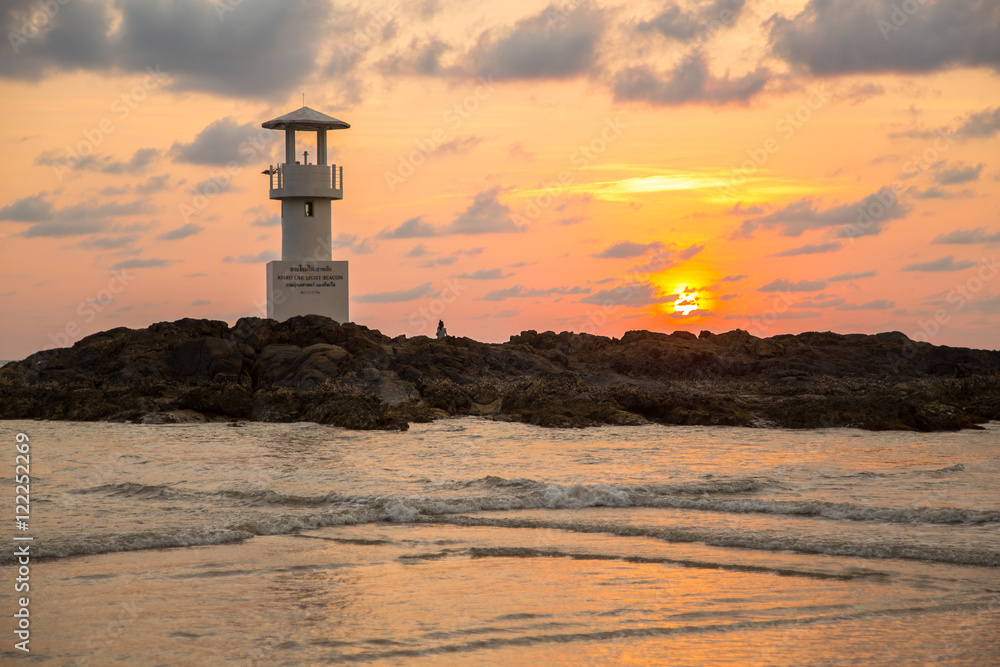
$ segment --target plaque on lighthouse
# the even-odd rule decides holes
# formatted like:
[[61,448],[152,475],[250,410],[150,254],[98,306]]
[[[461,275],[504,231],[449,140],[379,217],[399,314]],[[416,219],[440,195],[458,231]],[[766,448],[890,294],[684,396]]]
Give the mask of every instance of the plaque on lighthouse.
[[[262,128],[285,131],[285,162],[269,167],[264,173],[270,176],[270,198],[281,201],[282,260],[267,263],[267,317],[282,321],[298,315],[320,314],[342,323],[349,320],[348,261],[332,261],[331,202],[343,198],[343,168],[327,163],[327,131],[350,128],[347,123],[307,107],[263,123]],[[309,163],[308,151],[304,151],[300,160],[296,148],[296,132],[316,132],[316,148],[313,165]]]

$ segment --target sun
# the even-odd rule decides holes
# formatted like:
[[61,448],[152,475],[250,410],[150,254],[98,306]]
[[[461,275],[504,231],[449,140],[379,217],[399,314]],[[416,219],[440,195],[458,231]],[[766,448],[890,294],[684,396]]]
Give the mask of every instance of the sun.
[[685,285],[676,290],[677,298],[674,302],[674,311],[681,313],[685,316],[689,316],[693,311],[698,310],[698,306],[697,291],[693,291],[689,290],[688,286]]

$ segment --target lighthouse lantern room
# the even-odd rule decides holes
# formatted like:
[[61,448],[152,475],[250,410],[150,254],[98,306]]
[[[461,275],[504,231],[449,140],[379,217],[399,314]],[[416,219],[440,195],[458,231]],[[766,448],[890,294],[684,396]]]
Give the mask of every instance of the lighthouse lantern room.
[[[264,173],[270,176],[270,198],[281,201],[282,260],[267,263],[267,317],[282,321],[298,315],[317,314],[327,316],[341,323],[348,321],[348,261],[332,261],[331,202],[343,198],[343,168],[336,165],[327,164],[327,130],[348,129],[350,124],[304,106],[298,110],[263,123],[262,128],[285,131],[285,163],[270,166]],[[316,132],[314,163],[310,164],[308,150],[299,154],[296,149],[296,132]]]

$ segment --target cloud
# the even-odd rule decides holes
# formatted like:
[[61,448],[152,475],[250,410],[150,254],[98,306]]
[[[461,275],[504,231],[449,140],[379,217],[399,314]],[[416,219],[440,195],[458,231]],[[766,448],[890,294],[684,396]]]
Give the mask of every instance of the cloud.
[[524,147],[523,142],[515,142],[508,148],[508,154],[512,157],[522,159],[529,162],[533,162],[536,158],[538,154],[534,151],[530,151]]
[[895,308],[895,301],[883,299],[878,299],[866,303],[858,304],[846,304],[838,306],[837,310],[845,311],[860,310],[887,310]]
[[65,222],[58,222],[36,223],[18,235],[25,238],[58,237],[80,236],[107,230],[106,223],[95,221],[67,221]]
[[23,222],[40,222],[52,220],[54,216],[51,202],[47,200],[44,192],[20,199],[0,209],[0,220],[9,220]]
[[615,101],[641,101],[656,106],[675,106],[690,103],[703,103],[711,105],[744,104],[763,89],[772,74],[765,68],[758,68],[740,77],[730,78],[728,73],[720,78],[711,74],[703,54],[695,52],[680,63],[671,73],[657,73],[645,65],[628,67],[614,75],[613,87]]
[[942,168],[935,174],[934,181],[941,185],[952,185],[970,182],[978,180],[984,164],[980,163],[976,165],[970,165],[960,164],[954,167]]
[[499,188],[492,189],[478,193],[467,209],[456,217],[446,228],[447,233],[458,234],[507,233],[521,231],[512,219],[510,208],[498,201],[497,196]]
[[447,142],[443,143],[433,150],[436,155],[456,155],[465,154],[471,151],[483,141],[482,137],[470,135],[468,136],[457,137]]
[[208,305],[212,302],[210,300],[202,299],[198,299],[194,301],[189,305],[194,306]]
[[944,234],[939,235],[933,239],[932,243],[941,244],[964,244],[993,243],[1000,242],[1000,232],[991,233],[987,233],[986,226],[967,230],[960,229]]
[[975,299],[969,303],[970,309],[991,313],[1000,313],[1000,294],[998,294],[993,296]]
[[169,175],[164,174],[154,176],[150,176],[146,181],[135,186],[135,192],[138,194],[147,195],[156,193],[164,190],[169,187]]
[[527,288],[520,285],[515,285],[508,288],[492,291],[483,296],[480,300],[491,301],[500,301],[510,298],[520,298],[539,297],[555,295],[565,295],[590,294],[590,288],[574,287],[558,287],[542,289],[532,288]]
[[281,224],[281,217],[277,214],[273,214],[269,215],[263,215],[256,218],[250,223],[253,226],[266,227],[277,226]]
[[852,104],[856,105],[861,103],[872,97],[884,94],[886,89],[881,85],[869,82],[851,84],[851,87],[842,95],[847,99],[851,100]]
[[817,295],[811,299],[806,299],[790,304],[792,308],[808,309],[819,308],[827,308],[836,307],[844,304],[845,299],[828,295]]
[[227,256],[223,258],[222,262],[243,263],[264,263],[281,259],[280,255],[276,252],[272,250],[264,250],[255,255],[244,254],[237,257],[231,256]]
[[429,237],[437,236],[439,232],[433,225],[425,222],[421,216],[415,216],[405,221],[394,229],[386,229],[376,235],[378,238],[389,239]]
[[502,268],[496,268],[494,269],[481,269],[471,273],[463,273],[458,275],[459,278],[462,278],[474,280],[493,280],[511,277],[514,273],[504,274]]
[[658,288],[648,283],[631,283],[619,285],[613,288],[599,291],[580,300],[583,303],[606,306],[613,306],[635,307],[675,300],[673,295],[660,295]]
[[963,138],[989,138],[1000,132],[1000,107],[997,107],[979,112],[972,113],[968,115],[955,132]]
[[352,298],[353,301],[363,303],[390,303],[412,301],[428,295],[432,290],[432,282],[427,282],[411,289],[358,295]]
[[955,271],[975,266],[975,262],[970,260],[961,260],[957,262],[952,254],[932,261],[921,263],[910,264],[902,268],[903,271],[938,272]]
[[767,215],[743,221],[743,231],[750,232],[759,227],[778,228],[783,236],[796,237],[809,230],[845,225],[837,234],[840,238],[880,234],[886,222],[905,217],[909,209],[900,202],[891,189],[884,188],[856,202],[821,209],[812,198],[801,199]]
[[378,244],[368,237],[361,242],[351,246],[351,251],[356,254],[373,254],[378,248]]
[[842,248],[841,242],[829,242],[821,244],[808,244],[794,248],[789,249],[769,255],[775,257],[786,257],[813,254],[819,254],[835,252]]
[[167,267],[179,263],[180,260],[175,260],[155,258],[150,258],[142,259],[136,258],[122,261],[112,265],[110,268],[114,270]]
[[934,186],[921,191],[915,188],[910,191],[915,198],[920,199],[952,199],[975,196],[975,192],[970,189],[964,189],[960,191],[947,191],[940,187]]
[[136,235],[126,235],[117,237],[101,237],[83,240],[79,245],[84,248],[102,250],[112,250],[126,248],[133,246],[139,237]]
[[423,243],[419,243],[407,252],[406,256],[412,258],[421,257],[427,254],[428,250]]
[[533,16],[521,20],[509,29],[500,31],[487,31],[480,35],[477,44],[462,60],[472,62],[475,75],[499,80],[516,79],[565,79],[588,73],[596,66],[597,49],[606,20],[603,10],[587,5],[581,5],[559,20],[553,20],[552,11],[567,11],[554,6]]
[[986,66],[1000,71],[1000,49],[997,41],[1000,19],[994,0],[942,0],[932,3],[920,2],[915,4],[916,10],[908,13],[901,9],[902,3],[887,3],[880,0],[810,0],[802,11],[791,19],[777,14],[770,19],[770,42],[772,51],[792,65],[818,75],[878,72],[930,72],[963,66],[975,67]]
[[[300,84],[316,71],[316,55],[329,35],[328,28],[353,19],[349,10],[341,12],[322,0],[308,0],[282,5],[265,0],[242,0],[238,2],[207,2],[200,0],[177,0],[172,2],[75,0],[60,3],[49,24],[40,33],[19,46],[18,56],[0,59],[0,76],[35,81],[58,71],[144,72],[151,64],[162,68],[174,89],[273,100],[300,89]],[[39,9],[37,3],[26,0],[7,0],[0,11],[0,26],[4,35],[19,30],[24,16]]]
[[[156,209],[148,202],[143,200],[122,203],[116,202],[108,202],[101,204],[87,202],[53,210],[50,204],[43,199],[44,194],[20,200],[0,210],[0,220],[7,216],[22,216],[47,217],[17,235],[25,238],[40,237],[60,237],[84,235],[106,230],[111,226],[110,219],[117,217],[149,213]],[[134,231],[125,228],[116,231]]]
[[201,226],[194,223],[189,223],[177,228],[157,235],[156,238],[160,240],[179,240],[199,233],[205,229]]
[[280,215],[274,212],[270,206],[260,205],[245,210],[245,215],[254,217],[250,223],[252,226],[265,227],[270,227],[280,225],[281,221]]
[[736,215],[761,215],[764,211],[764,207],[757,205],[752,205],[748,207],[743,207],[741,202],[737,202],[732,208],[726,211],[726,213]]
[[720,279],[720,282],[733,282],[741,280],[750,277],[746,274],[738,274],[734,275],[728,275]]
[[[37,82],[49,70],[101,69],[110,66],[114,61],[108,33],[112,18],[109,13],[107,3],[96,0],[82,0],[58,6],[58,11],[51,11],[28,0],[6,0],[0,10],[0,28],[12,48],[17,41],[17,55],[0,58],[0,76]],[[39,33],[28,37],[23,34],[23,27],[28,19],[40,24]],[[41,20],[34,21],[33,14],[44,12],[41,16],[50,17],[43,25]]]
[[405,49],[384,58],[377,63],[377,69],[383,76],[430,76],[459,75],[463,73],[461,67],[447,67],[441,64],[441,56],[453,50],[450,45],[436,38],[420,39],[414,36]]
[[871,269],[871,271],[852,273],[848,272],[848,273],[839,274],[828,279],[831,282],[855,280],[858,279],[873,277],[877,274],[877,271]]
[[446,256],[428,260],[419,265],[426,268],[432,268],[438,266],[445,266],[457,263],[458,257],[453,255],[451,256]]
[[823,289],[826,285],[826,281],[815,281],[801,280],[796,283],[792,283],[785,279],[777,279],[769,283],[758,288],[758,292],[800,292],[817,291]]
[[687,11],[676,3],[672,2],[664,3],[661,12],[651,19],[639,23],[636,27],[638,32],[655,32],[668,39],[687,42],[696,37],[706,38],[710,31],[717,31],[721,25],[733,25],[746,0],[716,0],[696,7],[697,11]]
[[642,255],[651,250],[656,250],[664,248],[663,243],[659,242],[653,242],[646,244],[637,243],[625,241],[613,245],[598,253],[591,255],[597,258],[612,258],[617,259],[630,258]]
[[120,161],[106,155],[91,154],[84,156],[69,156],[61,157],[59,151],[55,150],[46,151],[36,157],[35,164],[40,165],[57,167],[61,174],[61,170],[76,170],[112,174],[138,174],[143,172],[160,153],[156,148],[139,148],[128,161]]
[[678,257],[684,260],[689,260],[702,251],[706,247],[703,245],[692,244],[678,253]]
[[200,131],[191,142],[186,143],[175,141],[169,151],[170,157],[179,162],[207,165],[224,166],[231,162],[241,163],[246,161],[249,149],[256,151],[261,141],[271,140],[272,135],[276,137],[277,133],[266,131],[253,122],[240,124],[229,116],[212,122]]

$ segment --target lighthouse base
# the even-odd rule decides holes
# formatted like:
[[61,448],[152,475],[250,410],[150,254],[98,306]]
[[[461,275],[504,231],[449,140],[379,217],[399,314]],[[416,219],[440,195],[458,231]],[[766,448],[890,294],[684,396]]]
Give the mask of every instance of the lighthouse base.
[[272,261],[267,264],[267,318],[283,321],[295,316],[314,314],[326,316],[340,323],[349,322],[348,261]]

